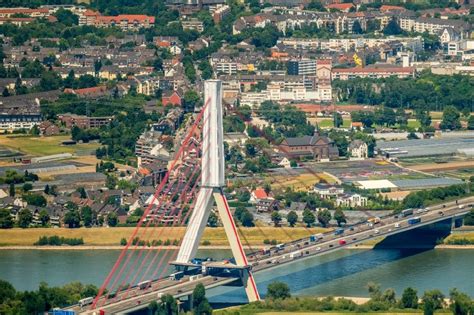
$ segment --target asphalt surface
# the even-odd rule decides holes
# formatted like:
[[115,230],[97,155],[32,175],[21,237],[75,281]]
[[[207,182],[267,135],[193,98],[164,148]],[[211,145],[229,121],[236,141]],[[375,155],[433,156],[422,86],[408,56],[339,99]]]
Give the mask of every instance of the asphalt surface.
[[[322,239],[311,242],[309,238],[306,238],[285,244],[278,249],[276,245],[264,251],[248,254],[249,265],[253,273],[276,267],[293,261],[327,253],[371,239],[399,233],[455,216],[466,214],[473,207],[474,197],[468,197],[460,200],[429,207],[423,211],[416,212],[412,215],[405,217],[400,216],[402,215],[382,217],[380,222],[371,226],[365,223],[345,227],[343,234],[335,235],[333,231],[324,233]],[[107,314],[120,314],[129,311],[147,307],[149,303],[158,299],[158,294],[170,294],[176,297],[181,297],[191,294],[197,283],[202,283],[206,288],[210,288],[234,282],[238,278],[231,278],[207,276],[191,281],[188,275],[177,281],[166,278],[153,281],[150,287],[144,290],[135,287],[119,293],[116,297],[110,299],[101,298],[98,302],[95,310],[89,310],[90,305],[81,308],[77,305],[67,308],[79,314],[99,314],[99,310],[103,310]],[[419,217],[422,222],[415,224],[408,224],[408,218]]]

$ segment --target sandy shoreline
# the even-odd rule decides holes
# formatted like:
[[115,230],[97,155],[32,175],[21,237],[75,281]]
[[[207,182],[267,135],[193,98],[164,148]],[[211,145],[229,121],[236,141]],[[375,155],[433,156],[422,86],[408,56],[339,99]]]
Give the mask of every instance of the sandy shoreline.
[[[0,250],[119,250],[123,249],[123,246],[95,246],[91,245],[73,246],[64,245],[62,246],[0,246]],[[438,245],[434,247],[437,249],[467,249],[474,250],[474,245]],[[208,246],[199,246],[199,249],[204,250],[230,250],[230,246],[224,245],[221,246],[217,245],[213,246],[212,245]],[[159,249],[176,250],[180,247],[171,245],[172,246],[158,246],[146,247],[143,249],[150,250],[157,250]],[[360,245],[358,246],[349,246],[345,249],[373,249],[374,246],[370,245]],[[249,250],[256,250],[264,246],[244,246],[244,249]],[[135,248],[134,246],[130,246],[129,251]]]

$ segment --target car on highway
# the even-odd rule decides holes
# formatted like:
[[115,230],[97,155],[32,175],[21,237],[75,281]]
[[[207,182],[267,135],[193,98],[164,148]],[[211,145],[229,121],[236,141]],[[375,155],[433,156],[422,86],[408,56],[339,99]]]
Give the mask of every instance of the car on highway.
[[379,234],[380,231],[377,229],[375,229],[374,232],[375,234]]
[[317,246],[316,251],[320,251],[321,249],[321,247],[318,247]]
[[347,244],[347,242],[343,239],[342,239],[338,241],[339,245],[342,245],[340,246]]
[[443,211],[439,211],[438,213],[440,216],[444,216],[444,212]]
[[400,223],[397,223],[393,226],[396,228],[400,228]]

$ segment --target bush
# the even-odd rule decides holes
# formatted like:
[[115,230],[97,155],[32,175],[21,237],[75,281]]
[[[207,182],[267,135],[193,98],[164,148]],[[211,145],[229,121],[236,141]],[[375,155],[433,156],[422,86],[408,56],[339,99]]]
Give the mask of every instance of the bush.
[[127,240],[124,238],[122,238],[120,242],[120,245],[125,246],[127,245]]
[[211,242],[208,240],[204,240],[202,243],[203,246],[207,246],[211,245]]
[[45,245],[56,246],[67,245],[71,246],[84,245],[84,243],[83,238],[67,238],[56,236],[51,236],[49,237],[45,236],[41,236],[38,241],[33,244],[36,246],[47,246]]
[[268,239],[264,239],[263,242],[263,244],[269,245],[270,244],[270,240]]
[[164,244],[162,245],[167,246],[171,245],[171,242],[168,238],[164,243]]

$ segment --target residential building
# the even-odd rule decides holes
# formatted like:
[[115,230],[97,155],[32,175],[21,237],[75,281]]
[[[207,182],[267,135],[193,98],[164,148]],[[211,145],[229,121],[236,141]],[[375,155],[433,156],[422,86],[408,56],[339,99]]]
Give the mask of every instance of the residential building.
[[445,19],[431,18],[421,18],[400,16],[399,20],[400,28],[406,31],[422,33],[427,32],[430,34],[435,35],[440,31],[446,28],[453,28],[463,36],[461,37],[468,38],[471,30],[471,26],[469,23],[462,20]]
[[253,203],[257,203],[261,200],[268,199],[274,199],[270,197],[263,188],[260,187],[251,192],[250,202]]
[[292,157],[298,158],[309,157],[318,160],[327,160],[334,159],[338,158],[339,154],[338,148],[332,140],[325,136],[320,136],[317,132],[312,136],[307,136],[291,138],[285,138],[281,144],[280,143],[279,149]]
[[303,59],[301,60],[292,60],[288,61],[287,66],[287,73],[290,75],[308,75],[312,76],[316,75],[316,60]]
[[162,105],[165,106],[171,105],[176,106],[181,106],[182,104],[182,98],[178,91],[164,91],[162,95]]
[[88,11],[84,13],[84,17],[82,21],[83,24],[88,25],[99,27],[108,27],[115,26],[119,27],[123,30],[137,30],[141,28],[149,28],[153,26],[155,22],[155,17],[151,16],[141,15],[135,15],[131,14],[127,15],[105,16],[100,15],[100,13],[88,10]]
[[375,66],[369,66],[364,68],[358,67],[354,68],[338,69],[333,69],[332,72],[333,79],[347,80],[355,78],[385,78],[393,76],[400,78],[414,77],[415,73],[415,68],[411,67],[396,67],[389,65],[381,67]]
[[219,24],[225,16],[227,16],[231,11],[230,6],[226,5],[221,5],[212,10],[210,7],[210,11],[211,13],[215,24]]
[[329,199],[344,194],[344,188],[341,186],[337,185],[333,185],[322,183],[318,183],[314,185],[313,192],[323,199]]
[[191,18],[193,19],[185,20],[181,21],[181,23],[184,31],[185,30],[195,30],[199,32],[200,33],[204,31],[204,26],[203,22],[195,18]]
[[145,165],[156,163],[158,161],[167,161],[171,159],[171,153],[165,148],[164,143],[161,132],[152,130],[142,133],[136,143],[135,148],[135,153],[137,156],[137,163],[139,168]]
[[279,208],[279,201],[272,198],[265,198],[263,199],[259,199],[255,207],[257,212],[270,212],[277,211]]
[[359,207],[363,207],[367,206],[368,201],[367,197],[362,196],[359,194],[345,194],[336,198],[336,206],[339,207],[348,207],[352,208]]
[[28,130],[39,124],[43,121],[40,114],[0,114],[0,132],[12,132],[18,130],[24,129]]
[[350,152],[351,157],[362,159],[368,158],[368,144],[361,140],[355,140],[350,143],[350,144],[348,148],[349,154]]
[[90,117],[81,115],[70,114],[66,113],[67,114],[62,114],[58,115],[58,119],[64,124],[66,128],[71,128],[74,126],[85,129],[94,128],[99,128],[106,125],[110,124],[114,118],[113,116],[94,117]]

